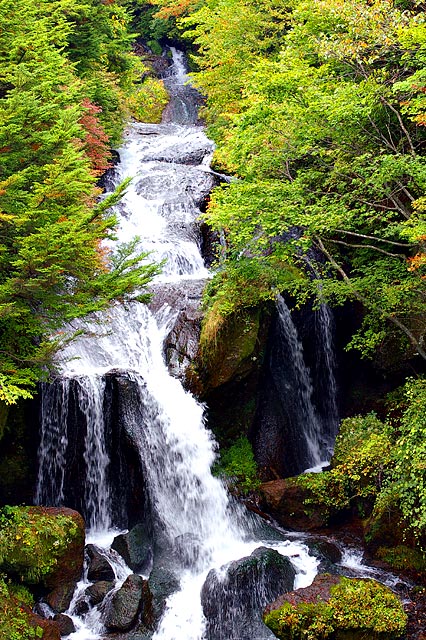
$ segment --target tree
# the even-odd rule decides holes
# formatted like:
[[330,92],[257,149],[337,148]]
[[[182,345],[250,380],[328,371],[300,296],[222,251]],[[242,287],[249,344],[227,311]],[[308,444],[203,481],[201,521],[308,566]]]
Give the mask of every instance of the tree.
[[111,210],[125,188],[125,184],[113,195],[98,203],[100,192],[95,183],[96,177],[108,165],[108,139],[98,119],[100,108],[88,99],[84,81],[76,75],[76,64],[66,56],[67,43],[72,30],[66,13],[75,9],[75,3],[5,1],[0,8],[0,24],[5,35],[0,51],[0,150],[1,157],[0,184],[0,399],[9,403],[29,394],[50,364],[52,355],[69,336],[60,333],[50,337],[69,320],[106,307],[113,300],[146,299],[145,286],[158,270],[157,266],[148,263],[146,254],[138,252],[136,241],[114,253],[107,249],[104,240],[113,238],[116,219]]
[[[212,129],[218,146],[216,161],[221,168],[243,178],[214,192],[206,219],[215,229],[226,231],[227,252],[223,268],[231,261],[235,270],[242,256],[285,260],[305,271],[306,278],[288,284],[288,290],[302,298],[317,294],[320,276],[321,298],[338,304],[348,299],[361,301],[365,310],[363,329],[351,342],[367,356],[389,335],[401,332],[413,352],[426,358],[422,342],[426,328],[423,320],[426,309],[424,282],[426,276],[424,199],[426,172],[423,150],[425,144],[423,86],[425,46],[424,16],[414,2],[407,9],[390,0],[372,0],[295,2],[281,8],[280,33],[274,32],[275,21],[262,4],[257,16],[241,3],[242,21],[223,20],[239,3],[210,2],[182,23],[196,26],[190,31],[199,47],[199,70],[194,80],[208,95],[207,118],[216,122]],[[273,39],[264,47],[259,34],[270,19]],[[236,42],[243,29],[245,37],[239,48]],[[257,48],[252,45],[251,34],[255,34]],[[254,26],[244,21],[248,15]],[[318,278],[312,280],[312,267]]]

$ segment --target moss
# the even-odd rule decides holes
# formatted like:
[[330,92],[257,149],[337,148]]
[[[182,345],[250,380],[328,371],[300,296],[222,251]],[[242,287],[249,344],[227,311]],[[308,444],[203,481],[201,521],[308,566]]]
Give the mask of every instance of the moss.
[[32,507],[4,507],[0,512],[0,569],[12,575],[29,584],[45,583],[49,576],[56,568],[58,561],[76,537],[80,535],[80,531],[73,518],[60,514],[54,515]]
[[361,640],[366,637],[370,640],[395,640],[402,637],[406,627],[407,619],[399,600],[388,588],[373,580],[350,579],[342,577],[330,590],[330,596],[327,601],[290,603],[286,601],[280,608],[270,611],[264,618],[266,624],[280,640],[324,640],[328,638],[335,640]]
[[411,548],[405,545],[399,545],[395,547],[380,547],[377,551],[377,557],[383,560],[396,570],[411,570],[419,572],[426,572],[426,555],[419,549]]
[[22,586],[7,582],[0,575],[0,638],[11,640],[30,640],[43,637],[43,628],[32,625],[29,607],[33,606],[33,598],[29,591]]
[[206,333],[202,333],[201,340],[201,362],[204,372],[205,388],[216,388],[237,377],[247,375],[257,362],[257,351],[261,312],[259,308],[245,310],[238,314],[229,315],[214,338],[208,338]]
[[260,483],[257,465],[254,459],[253,451],[250,443],[245,436],[240,436],[233,445],[221,453],[220,461],[216,464],[213,470],[214,473],[224,478],[227,483],[230,490],[237,495],[246,495],[255,491],[260,487]]

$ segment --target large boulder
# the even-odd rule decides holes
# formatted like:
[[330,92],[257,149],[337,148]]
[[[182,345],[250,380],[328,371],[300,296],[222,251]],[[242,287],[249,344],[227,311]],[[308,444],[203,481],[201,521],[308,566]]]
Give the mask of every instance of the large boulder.
[[153,608],[153,616],[155,621],[158,622],[164,612],[166,605],[166,601],[168,597],[179,589],[179,581],[176,574],[173,570],[173,565],[168,561],[167,557],[161,557],[154,560],[154,565],[149,578],[149,587],[152,594],[153,600],[152,604]]
[[232,562],[225,568],[210,571],[202,588],[201,599],[204,614],[207,620],[206,633],[206,640],[265,640],[273,637],[262,621],[262,612],[265,605],[274,595],[293,588],[295,571],[288,558],[269,548],[259,547],[248,557]]
[[115,580],[115,576],[113,568],[103,553],[93,544],[88,544],[86,547],[86,551],[88,562],[88,572],[87,576],[89,581],[97,582],[98,581],[105,581],[110,582]]
[[0,534],[0,546],[1,552],[0,569],[12,576],[16,576],[27,584],[41,585],[51,593],[45,599],[56,612],[64,612],[70,604],[75,586],[83,571],[85,526],[82,516],[77,512],[67,508],[45,507],[4,507]]
[[61,637],[65,637],[76,631],[74,623],[72,619],[68,615],[62,614],[56,614],[53,619],[58,625]]
[[132,574],[128,576],[120,589],[114,593],[107,605],[103,621],[105,626],[108,631],[126,631],[132,628],[136,624],[139,619],[150,621],[152,616],[151,609],[152,596],[149,590],[148,583],[140,575]]
[[114,550],[123,558],[131,570],[137,573],[144,573],[148,572],[152,564],[153,555],[152,538],[148,532],[146,526],[139,524],[125,534],[121,534],[115,537],[111,547]]
[[270,514],[277,520],[279,524],[286,528],[307,531],[323,528],[327,523],[328,515],[328,511],[320,505],[308,508],[305,504],[305,499],[308,497],[306,489],[300,486],[295,478],[289,478],[270,481],[262,484],[259,491],[261,498],[261,504],[263,509]]
[[282,595],[264,610],[264,621],[280,640],[302,640],[306,637],[339,640],[396,640],[404,636],[407,621],[401,603],[389,588],[371,579],[356,579],[322,574],[317,576],[311,586]]

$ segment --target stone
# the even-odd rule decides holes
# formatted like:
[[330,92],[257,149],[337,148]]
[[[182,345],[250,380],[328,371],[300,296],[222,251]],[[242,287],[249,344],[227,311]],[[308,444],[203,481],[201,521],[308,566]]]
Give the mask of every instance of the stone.
[[126,578],[121,588],[112,597],[108,604],[103,622],[108,631],[126,631],[131,629],[135,625],[139,618],[146,619],[150,618],[151,614],[151,605],[152,597],[147,582],[140,575],[132,574]]
[[274,550],[264,547],[259,547],[248,557],[232,562],[226,567],[222,567],[219,572],[215,570],[210,571],[201,590],[201,601],[204,614],[207,620],[206,631],[206,640],[268,640],[273,637],[262,621],[262,612],[267,602],[281,592],[293,589],[295,574],[295,570],[289,560]]
[[[42,636],[43,640],[60,640],[61,637],[60,628],[57,622],[51,619],[47,620],[42,618],[28,610],[29,624],[29,625],[34,628],[40,627],[43,631],[43,635]],[[24,606],[23,609],[27,610]]]
[[147,531],[147,529],[143,524],[138,524],[126,534],[121,534],[115,537],[111,547],[114,550],[121,556],[132,571],[143,574],[148,573],[152,565],[153,557],[153,551],[151,537]]
[[59,613],[64,613],[69,607],[70,603],[71,603],[75,588],[75,583],[65,583],[58,586],[52,591],[48,593],[45,597],[46,602],[51,608],[54,612]]
[[88,599],[91,606],[95,606],[101,603],[105,597],[114,587],[114,583],[107,581],[99,581],[88,587],[85,591],[85,595]]
[[88,544],[86,547],[86,552],[88,559],[88,580],[93,582],[100,581],[115,581],[115,575],[112,567],[104,555],[100,552],[96,546],[92,544]]
[[285,479],[273,480],[262,484],[259,490],[261,501],[261,507],[275,518],[279,524],[286,528],[305,531],[309,531],[325,527],[327,523],[327,511],[319,506],[312,507],[308,510],[304,503],[304,501],[307,495],[305,490],[299,486],[296,479],[292,478]]
[[71,618],[64,614],[56,614],[53,619],[57,624],[59,628],[61,637],[67,636],[76,631],[75,626]]
[[179,581],[173,571],[167,566],[167,562],[155,562],[154,566],[149,578],[149,585],[153,598],[153,613],[155,621],[159,621],[165,609],[167,598],[173,593],[179,589]]

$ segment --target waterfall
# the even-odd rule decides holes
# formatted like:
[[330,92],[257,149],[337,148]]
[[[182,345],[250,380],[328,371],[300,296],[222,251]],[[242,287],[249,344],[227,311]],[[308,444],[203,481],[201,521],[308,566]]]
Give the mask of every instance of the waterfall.
[[312,399],[313,395],[313,390],[310,372],[305,363],[302,344],[299,339],[297,330],[287,306],[282,296],[278,296],[277,305],[279,320],[279,331],[281,335],[285,352],[287,356],[283,368],[284,378],[283,382],[287,397],[283,400],[292,405],[293,422],[295,427],[299,432],[299,437],[305,441],[307,455],[306,460],[307,466],[313,468],[319,466],[322,460],[321,441],[321,428]]
[[[254,534],[249,518],[230,502],[222,483],[211,475],[210,469],[215,457],[215,443],[204,425],[203,408],[169,373],[163,357],[163,343],[177,317],[169,292],[185,301],[190,285],[209,276],[200,253],[200,238],[196,222],[201,204],[215,182],[208,166],[213,147],[196,121],[196,93],[185,85],[186,72],[182,55],[173,50],[174,64],[167,85],[172,97],[163,122],[158,125],[133,124],[127,129],[116,177],[117,182],[132,176],[132,181],[118,209],[120,224],[117,234],[120,242],[140,236],[142,248],[151,252],[151,258],[165,261],[165,266],[154,287],[156,297],[150,308],[137,302],[124,306],[114,305],[108,310],[77,322],[73,328],[82,329],[82,334],[58,355],[61,376],[53,384],[44,388],[42,400],[42,432],[39,453],[38,503],[62,504],[72,492],[72,484],[82,481],[91,536],[110,527],[113,517],[111,505],[116,489],[109,480],[115,474],[112,448],[104,430],[110,418],[106,395],[107,379],[119,380],[122,387],[119,416],[115,418],[125,434],[136,446],[151,507],[154,534],[171,545],[180,589],[169,598],[164,616],[154,637],[163,640],[202,640],[204,624],[199,593],[208,571],[251,553],[262,542]],[[306,547],[298,542],[275,542],[267,544],[290,558],[297,570],[296,585],[304,586],[313,580],[317,562],[308,555]],[[86,425],[77,477],[67,475],[71,440],[70,425],[82,416]],[[83,618],[73,616],[78,628],[71,640],[104,638],[101,615],[93,610]],[[110,542],[114,532],[103,531]]]
[[339,412],[337,400],[338,396],[338,389],[335,375],[336,367],[336,363],[334,343],[334,321],[332,312],[329,306],[325,303],[321,303],[318,310],[314,311],[314,316],[316,328],[316,348],[315,359],[316,379],[318,387],[318,410],[320,417],[322,428],[322,438],[329,455],[332,452],[339,425]]

